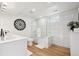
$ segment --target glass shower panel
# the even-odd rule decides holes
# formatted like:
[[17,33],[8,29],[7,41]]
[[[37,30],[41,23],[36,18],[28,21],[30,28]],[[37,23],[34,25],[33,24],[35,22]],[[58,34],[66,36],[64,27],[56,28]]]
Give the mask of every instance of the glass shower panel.
[[52,16],[48,16],[47,21],[47,36],[52,36],[58,33],[57,30],[58,32],[59,26],[57,25],[60,25],[59,19],[59,15],[50,15]]
[[46,37],[47,33],[46,24],[46,20],[47,22],[46,18],[39,18],[41,19],[37,20],[37,32],[39,32],[37,35],[41,37]]

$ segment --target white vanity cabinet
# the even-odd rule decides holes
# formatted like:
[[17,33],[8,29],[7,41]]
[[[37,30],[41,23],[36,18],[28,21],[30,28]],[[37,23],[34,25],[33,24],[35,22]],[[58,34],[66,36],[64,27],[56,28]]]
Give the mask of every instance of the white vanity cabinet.
[[5,35],[7,36],[3,38],[6,40],[2,41],[1,38],[0,36],[0,56],[28,56],[32,54],[27,48],[27,41],[31,39],[30,38],[21,36],[20,35],[8,34],[10,35]]
[[70,50],[71,56],[79,56],[79,32],[71,32],[71,33],[70,37],[71,35],[70,46]]

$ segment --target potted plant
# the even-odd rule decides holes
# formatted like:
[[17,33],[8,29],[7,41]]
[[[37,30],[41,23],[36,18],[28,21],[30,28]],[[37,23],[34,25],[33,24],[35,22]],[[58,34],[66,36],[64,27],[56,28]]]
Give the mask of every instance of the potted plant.
[[70,27],[70,30],[74,31],[74,28],[79,28],[79,22],[77,21],[72,21],[70,22],[66,25]]

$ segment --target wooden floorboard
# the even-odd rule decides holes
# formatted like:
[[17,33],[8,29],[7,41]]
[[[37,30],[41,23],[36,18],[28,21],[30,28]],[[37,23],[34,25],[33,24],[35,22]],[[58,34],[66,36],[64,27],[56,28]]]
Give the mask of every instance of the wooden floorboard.
[[34,46],[36,45],[31,45],[33,46],[28,46],[28,50],[29,50],[33,53],[32,56],[69,56],[70,54],[70,49],[68,48],[60,47],[62,46],[53,45],[48,48],[40,49],[36,47]]

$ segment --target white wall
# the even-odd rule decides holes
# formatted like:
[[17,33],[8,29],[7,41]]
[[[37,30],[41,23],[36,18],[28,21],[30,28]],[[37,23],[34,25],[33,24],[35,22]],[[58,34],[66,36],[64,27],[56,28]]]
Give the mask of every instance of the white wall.
[[[32,18],[28,17],[24,15],[19,14],[15,15],[9,14],[0,14],[0,28],[3,27],[1,28],[6,29],[13,33],[25,36],[30,36],[31,34],[31,26]],[[16,29],[15,29],[14,25],[14,21],[19,18],[22,19],[26,22],[26,28],[24,30],[20,31],[19,31]]]
[[[68,22],[72,21],[73,20],[75,21],[75,20],[78,20],[78,17],[77,17],[78,16],[78,9],[72,9],[72,10],[69,10],[61,13],[63,13],[55,14],[55,15],[51,15],[52,18],[51,19],[49,18],[49,20],[54,20],[55,19],[56,20],[54,17],[55,17],[55,15],[59,15],[59,21],[56,22],[51,22],[51,24],[50,23],[48,28],[48,36],[53,36],[53,42],[55,44],[69,48],[70,47],[70,31],[69,28],[67,27]],[[50,16],[49,17],[50,17]]]

